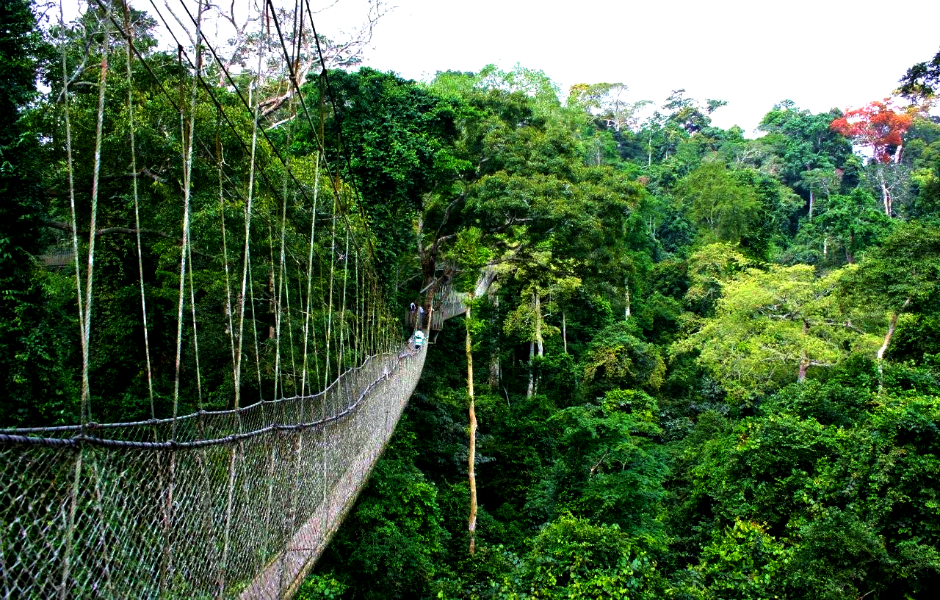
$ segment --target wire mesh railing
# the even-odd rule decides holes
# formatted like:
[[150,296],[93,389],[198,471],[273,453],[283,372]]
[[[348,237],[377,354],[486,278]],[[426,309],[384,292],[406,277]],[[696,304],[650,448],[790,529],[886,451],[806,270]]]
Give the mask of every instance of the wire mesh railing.
[[240,410],[202,412],[175,419],[97,426],[0,430],[0,588],[3,597],[226,597],[279,598],[291,593],[324,548],[358,493],[391,434],[419,378],[425,350],[375,356],[345,373],[319,395],[258,403]]

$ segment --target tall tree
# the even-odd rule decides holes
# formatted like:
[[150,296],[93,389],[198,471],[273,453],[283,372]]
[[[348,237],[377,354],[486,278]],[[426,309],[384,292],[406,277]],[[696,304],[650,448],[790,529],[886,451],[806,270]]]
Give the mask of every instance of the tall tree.
[[[913,111],[900,111],[895,109],[890,98],[886,98],[882,101],[874,101],[864,107],[848,111],[841,117],[832,121],[831,129],[853,139],[857,143],[871,149],[873,162],[884,164],[900,164],[904,142],[904,134],[913,122]],[[894,195],[891,191],[891,170],[881,168],[873,172],[876,186],[880,187],[885,215],[894,216]]]
[[871,338],[852,324],[850,317],[841,313],[835,293],[843,273],[838,271],[819,278],[812,266],[796,265],[791,267],[772,266],[766,271],[750,269],[723,285],[715,316],[704,319],[698,332],[673,345],[673,353],[699,350],[699,363],[711,370],[733,400],[741,401],[755,398],[788,382],[805,380],[810,367],[832,367],[847,355],[847,349],[871,344]]
[[930,314],[936,313],[940,308],[940,231],[935,225],[910,222],[901,225],[884,241],[883,245],[873,251],[845,281],[843,285],[844,293],[861,304],[884,314],[888,312],[888,321],[882,342],[875,355],[880,368],[895,332],[899,316],[904,313],[915,311]]
[[722,163],[713,162],[703,164],[680,181],[677,187],[677,194],[683,202],[690,217],[709,237],[711,241],[719,241],[738,242],[756,226],[760,210],[760,203],[755,189],[746,182],[739,181]]
[[902,95],[911,99],[922,98],[928,99],[933,97],[940,88],[940,50],[930,61],[917,63],[911,67],[900,81],[902,85],[899,91]]
[[0,3],[0,153],[0,288],[0,363],[0,387],[5,393],[0,408],[0,421],[7,424],[46,422],[73,418],[68,378],[62,374],[62,356],[71,344],[63,329],[55,327],[57,317],[68,323],[63,314],[54,316],[55,304],[41,268],[40,254],[48,238],[41,226],[47,215],[39,173],[43,173],[43,156],[38,133],[30,120],[28,107],[37,97],[37,64],[50,58],[49,49],[43,41],[29,0],[10,0]]

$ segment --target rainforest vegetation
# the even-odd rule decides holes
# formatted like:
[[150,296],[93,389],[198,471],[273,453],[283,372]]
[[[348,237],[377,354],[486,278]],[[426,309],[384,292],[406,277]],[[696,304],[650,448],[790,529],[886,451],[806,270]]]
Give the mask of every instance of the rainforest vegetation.
[[[244,211],[241,197],[220,198],[220,180],[248,181],[247,157],[235,137],[250,139],[252,122],[238,95],[263,104],[261,124],[298,170],[313,173],[319,127],[338,179],[356,187],[349,209],[373,243],[387,300],[403,317],[410,302],[428,305],[442,285],[464,296],[471,309],[433,333],[422,380],[369,484],[300,593],[302,598],[929,598],[940,585],[940,120],[928,111],[940,80],[940,54],[899,74],[900,88],[864,106],[813,113],[786,99],[767,109],[756,138],[711,124],[723,101],[690,99],[681,88],[657,103],[634,98],[622,83],[584,83],[562,91],[543,71],[488,66],[477,72],[442,72],[424,83],[365,68],[337,42],[326,82],[314,60],[305,65],[302,91],[315,119],[304,119],[282,68],[242,69],[261,39],[235,39],[231,78],[210,64],[205,71],[215,96],[196,86],[180,52],[161,49],[154,14],[128,13],[141,54],[129,83],[119,39],[98,7],[73,26],[37,25],[38,9],[15,0],[0,2],[0,421],[5,426],[76,423],[81,363],[73,271],[55,262],[55,251],[69,247],[69,177],[63,139],[62,67],[71,79],[71,146],[78,157],[93,154],[104,52],[112,53],[107,94],[135,96],[141,225],[152,240],[141,260],[148,297],[155,400],[148,401],[140,312],[137,256],[129,194],[128,114],[106,102],[99,221],[102,256],[94,283],[103,294],[91,367],[98,421],[146,418],[150,401],[165,412],[171,388],[179,256],[180,120],[172,101],[193,96],[199,127],[218,134],[193,150],[195,284],[200,310],[220,314],[218,329],[199,332],[206,406],[229,407],[234,381],[222,364],[228,351],[222,264],[199,250],[220,246],[219,211],[234,231]],[[257,197],[258,244],[278,235],[280,203],[273,193]],[[254,263],[259,308],[275,294],[265,275],[275,261],[261,252]],[[304,240],[311,223],[298,202],[286,217],[288,239]],[[257,395],[272,380],[266,351],[241,393]],[[93,175],[88,160],[76,163],[74,188],[87,195]],[[269,315],[251,315],[259,332],[274,327]],[[189,377],[180,396],[196,398],[196,378]]]

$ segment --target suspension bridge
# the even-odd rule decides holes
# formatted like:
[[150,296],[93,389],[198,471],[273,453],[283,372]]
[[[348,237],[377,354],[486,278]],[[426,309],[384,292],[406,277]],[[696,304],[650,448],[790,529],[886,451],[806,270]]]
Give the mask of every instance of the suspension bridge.
[[[54,141],[64,199],[59,205],[60,252],[44,263],[73,290],[80,390],[74,423],[0,429],[0,593],[6,598],[291,597],[341,523],[387,443],[421,375],[427,349],[408,345],[398,313],[389,307],[367,219],[350,169],[342,176],[343,149],[328,148],[323,133],[328,102],[339,119],[308,0],[280,9],[268,0],[242,14],[214,15],[204,0],[150,2],[145,12],[120,1],[93,0],[84,12],[67,21],[63,6],[48,29],[61,54],[54,110],[59,135]],[[464,312],[460,296],[441,291],[426,326],[440,327],[444,319]],[[222,20],[231,22],[246,45],[228,52],[205,32]],[[115,323],[136,314],[130,344],[113,350],[122,338]],[[141,38],[153,26],[177,48],[168,52]],[[312,88],[299,79],[300,64],[320,63]],[[299,144],[313,149],[302,156],[290,149]],[[125,406],[133,419],[114,417]],[[318,108],[309,89],[320,90]]]

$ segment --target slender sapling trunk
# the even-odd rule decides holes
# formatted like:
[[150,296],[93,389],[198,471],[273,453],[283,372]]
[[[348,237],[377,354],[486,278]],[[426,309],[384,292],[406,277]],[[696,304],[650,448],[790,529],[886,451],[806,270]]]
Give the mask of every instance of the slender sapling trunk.
[[475,449],[477,422],[475,414],[472,351],[472,339],[470,326],[471,310],[468,306],[465,320],[466,326],[466,343],[465,347],[467,364],[467,385],[469,400],[469,441],[468,464],[468,478],[470,490],[470,510],[468,524],[468,530],[470,539],[469,550],[472,556],[475,552],[475,535],[477,512],[477,495],[475,473]]

